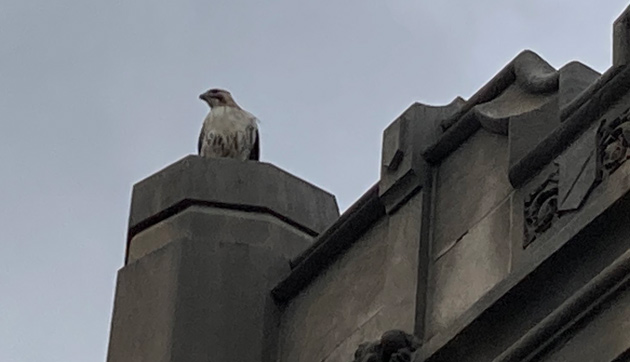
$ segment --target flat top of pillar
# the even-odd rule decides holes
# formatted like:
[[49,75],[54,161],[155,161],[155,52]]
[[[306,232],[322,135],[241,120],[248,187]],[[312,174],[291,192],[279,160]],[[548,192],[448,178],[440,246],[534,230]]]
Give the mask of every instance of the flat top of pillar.
[[630,20],[630,6],[628,6],[616,19],[614,22],[614,24],[616,24],[622,22],[628,21],[629,18]]
[[229,159],[209,159],[193,155],[189,155],[135,184],[133,190],[129,222],[129,237],[190,205],[204,205],[215,207],[269,213],[313,235],[321,233],[340,216],[335,196],[268,163],[251,161],[240,161]]

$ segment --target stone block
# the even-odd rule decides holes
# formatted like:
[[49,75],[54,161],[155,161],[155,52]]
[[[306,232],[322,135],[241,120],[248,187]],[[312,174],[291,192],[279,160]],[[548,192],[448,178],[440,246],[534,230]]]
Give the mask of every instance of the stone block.
[[430,180],[430,168],[422,155],[422,151],[437,140],[437,126],[440,121],[455,113],[460,109],[464,102],[461,98],[457,98],[450,105],[437,107],[416,103],[411,106],[384,131],[383,139],[381,169],[381,178],[379,184],[379,194],[388,213],[393,213],[416,192]]
[[560,109],[563,109],[569,105],[577,96],[591,85],[600,77],[600,73],[581,63],[573,61],[567,64],[559,70],[559,86],[558,93],[559,100],[558,104]]
[[190,155],[134,185],[130,212],[129,227],[132,235],[141,230],[147,225],[171,215],[192,203],[211,205],[227,208],[263,212],[273,215],[295,226],[315,235],[322,232],[338,218],[339,212],[334,196],[270,164],[258,162],[244,162],[228,159],[208,159]]
[[217,235],[223,235],[230,238],[236,243],[244,243],[264,247],[289,260],[293,258],[310,246],[313,240],[312,236],[268,214],[200,206],[191,206],[183,211],[140,232],[132,238],[129,247],[128,264],[164,246],[173,241],[192,237],[206,240],[211,243]]
[[400,118],[385,129],[383,137],[382,158],[382,165],[388,172],[395,172],[398,168],[402,160],[404,153],[404,136],[407,130],[407,122],[402,118]]
[[[290,300],[283,311],[280,336],[279,361],[285,362],[302,361],[324,361],[351,360],[355,348],[353,335],[363,328],[365,336],[381,335],[385,330],[394,328],[413,329],[416,310],[416,290],[418,270],[418,245],[420,237],[422,201],[421,193],[415,195],[393,215],[385,215],[326,270],[296,297]],[[340,342],[352,340],[345,345],[347,350],[339,350]],[[386,329],[377,331],[381,327]]]
[[506,137],[488,132],[484,129],[480,129],[446,159],[440,164],[435,185],[436,190],[435,209],[435,221],[432,253],[434,258],[443,254],[455,245],[458,240],[470,229],[507,198],[512,191],[507,175],[508,147],[508,141]]
[[339,342],[349,337],[357,327],[362,325],[378,312],[382,307],[378,299],[385,288],[385,277],[388,255],[388,243],[383,242],[387,237],[387,221],[384,217],[368,231],[341,257],[299,294],[288,303],[282,314],[279,342],[279,362],[308,361],[320,361],[333,351]]
[[181,243],[172,243],[167,247],[162,249],[143,259],[120,270],[118,274],[111,326],[107,362],[153,361],[158,362],[172,362],[171,356],[173,351],[173,329],[175,324],[176,298],[179,275],[173,272],[181,267]]
[[289,271],[288,263],[269,249],[260,246],[235,242],[227,234],[210,242],[203,238],[187,238],[171,242],[164,247],[124,267],[119,273],[108,360],[113,362],[152,361],[176,362],[181,361],[195,362],[216,361],[272,361],[275,353],[268,347],[275,345],[276,324],[273,320],[278,312],[269,294],[270,287]]
[[510,268],[511,251],[510,242],[510,199],[507,198],[487,216],[469,230],[453,248],[444,254],[435,262],[429,286],[430,290],[430,297],[427,335],[430,336],[448,327],[480,298],[494,286],[508,275]]
[[511,167],[520,161],[555,129],[559,126],[560,122],[558,104],[558,97],[554,95],[553,99],[534,110],[512,117],[509,123],[509,167]]

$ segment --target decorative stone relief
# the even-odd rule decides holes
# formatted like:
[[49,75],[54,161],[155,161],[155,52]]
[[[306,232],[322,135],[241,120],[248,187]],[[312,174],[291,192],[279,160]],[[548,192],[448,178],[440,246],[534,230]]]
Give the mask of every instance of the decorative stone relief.
[[532,192],[527,196],[524,206],[525,225],[524,230],[524,249],[530,244],[541,234],[550,228],[554,220],[562,214],[579,209],[592,189],[604,179],[611,174],[630,158],[630,107],[616,118],[610,119],[605,118],[599,125],[594,125],[569,147],[553,166],[557,168]]
[[525,220],[524,227],[524,241],[523,248],[525,248],[535,240],[540,235],[550,228],[553,222],[557,218],[558,204],[558,175],[559,173],[557,164],[554,164],[555,169],[547,177],[534,191],[529,194],[525,200],[524,207],[524,216]]
[[630,117],[629,119],[630,108],[624,111],[620,116],[610,121],[606,119],[603,120],[599,131],[599,142],[598,146],[600,171],[603,177],[610,175],[626,161],[630,158]]
[[355,352],[353,362],[411,362],[413,352],[417,350],[421,345],[417,338],[401,330],[391,330],[384,333],[378,341],[362,343]]
[[583,204],[592,190],[596,187],[600,180],[600,172],[598,168],[598,156],[597,147],[599,127],[599,123],[594,123],[591,127],[584,132],[576,141],[571,144],[557,160],[559,164],[559,181],[558,212],[561,214],[579,209]]

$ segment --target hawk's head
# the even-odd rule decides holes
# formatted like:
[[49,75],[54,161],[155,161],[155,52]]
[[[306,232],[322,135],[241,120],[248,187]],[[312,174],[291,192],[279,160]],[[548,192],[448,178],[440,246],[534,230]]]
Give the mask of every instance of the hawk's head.
[[227,90],[219,89],[210,89],[204,93],[199,96],[199,98],[205,101],[211,108],[221,106],[225,106],[238,107],[231,95]]

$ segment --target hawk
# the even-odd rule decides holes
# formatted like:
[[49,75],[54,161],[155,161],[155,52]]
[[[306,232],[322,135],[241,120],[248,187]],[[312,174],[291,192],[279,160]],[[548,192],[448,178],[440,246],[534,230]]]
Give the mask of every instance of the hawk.
[[255,116],[241,108],[234,100],[230,92],[222,89],[210,89],[198,97],[203,100],[209,105],[210,111],[204,120],[198,142],[198,152],[200,156],[211,158],[231,158],[243,161],[248,160],[259,160],[260,147],[259,143],[258,120]]

